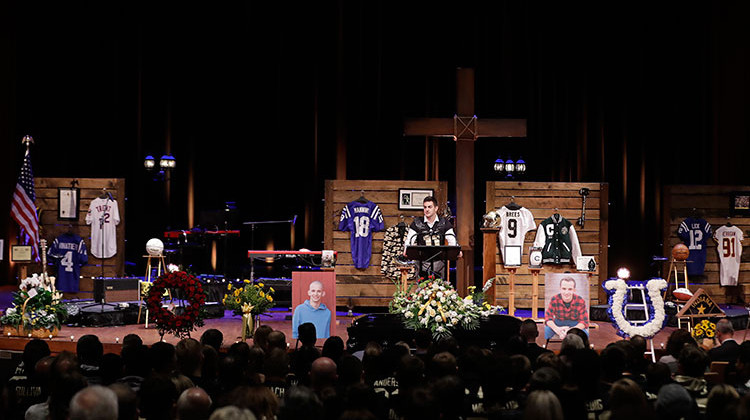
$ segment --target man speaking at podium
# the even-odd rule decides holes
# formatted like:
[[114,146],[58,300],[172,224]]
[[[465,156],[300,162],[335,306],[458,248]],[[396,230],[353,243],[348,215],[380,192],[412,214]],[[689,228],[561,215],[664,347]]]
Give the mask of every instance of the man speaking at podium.
[[[438,200],[433,196],[426,196],[423,201],[424,218],[416,218],[409,228],[405,242],[404,255],[406,255],[406,249],[411,245],[438,246],[447,244],[453,246],[457,245],[456,237],[451,222],[447,219],[442,219],[437,216],[439,205]],[[431,261],[423,261],[421,266],[420,275],[425,277],[433,273],[438,278],[446,279],[445,264],[443,260],[435,260]],[[463,255],[459,252],[459,258]]]

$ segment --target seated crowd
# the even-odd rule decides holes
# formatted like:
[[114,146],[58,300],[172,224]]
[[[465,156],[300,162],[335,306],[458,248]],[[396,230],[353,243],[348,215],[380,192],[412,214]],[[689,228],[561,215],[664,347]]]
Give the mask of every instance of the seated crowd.
[[[176,345],[160,342],[146,346],[134,333],[124,338],[121,354],[103,354],[103,346],[94,334],[79,338],[75,354],[66,351],[52,357],[47,342],[33,339],[26,345],[21,363],[3,389],[2,417],[13,419],[268,419],[617,419],[750,419],[750,342],[735,343],[730,321],[718,322],[716,343],[696,343],[688,332],[677,328],[669,338],[664,356],[655,364],[646,356],[646,340],[638,336],[609,344],[598,353],[589,346],[587,333],[573,328],[563,340],[557,353],[536,345],[538,333],[536,322],[526,319],[517,335],[492,349],[464,346],[452,339],[434,342],[428,329],[416,331],[413,343],[398,342],[388,347],[372,342],[350,355],[340,337],[334,336],[318,344],[313,324],[299,326],[299,341],[290,347],[284,334],[267,326],[258,327],[252,346],[240,341],[223,348],[223,334],[217,329],[206,330],[199,341],[188,337]],[[727,362],[720,381],[708,369],[712,361]]]

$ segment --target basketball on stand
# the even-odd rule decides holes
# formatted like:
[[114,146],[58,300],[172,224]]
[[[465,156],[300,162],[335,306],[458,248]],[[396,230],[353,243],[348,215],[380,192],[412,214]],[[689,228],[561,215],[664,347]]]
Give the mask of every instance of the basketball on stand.
[[689,250],[687,246],[681,243],[674,245],[672,252],[672,256],[675,261],[686,261],[689,256]]

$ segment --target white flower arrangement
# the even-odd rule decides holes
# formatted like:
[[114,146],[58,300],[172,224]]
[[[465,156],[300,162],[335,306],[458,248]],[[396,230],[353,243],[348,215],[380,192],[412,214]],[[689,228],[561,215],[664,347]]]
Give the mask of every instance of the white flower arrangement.
[[664,279],[657,278],[645,282],[644,286],[650,299],[650,305],[648,312],[648,318],[646,322],[638,326],[633,325],[626,319],[624,314],[625,304],[625,299],[629,285],[623,279],[613,279],[605,282],[604,287],[610,296],[609,299],[610,307],[609,311],[610,317],[618,330],[618,334],[630,337],[636,335],[640,335],[646,338],[652,338],[663,328],[666,318],[664,303],[661,292],[668,286]]
[[462,299],[451,285],[440,279],[428,278],[417,284],[415,289],[412,293],[413,284],[407,292],[397,291],[390,305],[390,312],[401,314],[407,327],[415,329],[426,327],[432,331],[434,337],[438,339],[450,336],[453,328],[461,328],[472,330],[478,328],[480,317],[486,317],[503,309],[498,306],[493,306],[486,302],[475,302],[472,295]]
[[60,292],[51,290],[51,286],[54,282],[54,277],[49,277],[49,282],[44,282],[42,276],[34,273],[32,276],[22,280],[18,291],[13,293],[12,307],[8,308],[0,319],[0,326],[22,327],[26,330],[47,329],[60,328],[67,316],[67,311],[61,301],[63,296]]

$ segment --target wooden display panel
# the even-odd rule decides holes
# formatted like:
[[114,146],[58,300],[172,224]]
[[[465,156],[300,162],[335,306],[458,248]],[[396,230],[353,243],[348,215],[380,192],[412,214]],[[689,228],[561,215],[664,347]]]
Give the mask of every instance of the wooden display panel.
[[[607,279],[608,209],[608,183],[583,183],[492,181],[486,183],[486,211],[500,208],[511,201],[511,197],[515,197],[515,203],[531,211],[537,226],[553,214],[555,208],[575,226],[583,255],[594,256],[598,265],[597,272],[590,274],[590,305],[596,305],[606,301],[606,293],[600,285]],[[517,269],[515,277],[515,308],[532,308],[532,274],[528,267],[528,254],[536,235],[535,229],[526,234],[523,249],[522,266]],[[507,308],[509,291],[508,271],[504,268],[498,251],[495,258],[497,276],[496,287],[496,303]],[[539,308],[544,308],[544,272],[576,272],[574,265],[557,266],[545,264],[539,276],[539,289],[537,303]],[[582,188],[589,188],[590,192],[586,202],[586,219],[584,229],[576,223],[581,214],[582,199],[578,191]]]
[[331,249],[338,252],[337,263],[335,267],[337,306],[363,306],[367,307],[388,306],[396,289],[394,283],[382,274],[380,265],[382,256],[384,231],[373,233],[371,263],[367,269],[356,269],[353,264],[350,245],[350,232],[337,230],[340,218],[341,211],[346,204],[357,199],[364,190],[365,197],[379,206],[383,215],[386,228],[397,224],[402,213],[405,217],[405,223],[410,224],[413,217],[419,217],[423,214],[421,210],[398,210],[398,192],[399,188],[416,189],[433,189],[440,203],[442,213],[447,200],[447,182],[443,181],[365,180],[325,180],[324,249]]
[[[745,302],[750,298],[750,292],[746,286],[750,279],[750,243],[750,216],[736,216],[731,215],[730,200],[734,192],[750,192],[750,186],[671,185],[663,187],[662,203],[663,255],[669,257],[673,246],[682,242],[677,235],[679,224],[686,218],[692,215],[694,208],[712,225],[712,232],[729,221],[742,230],[745,237],[739,275],[738,286],[734,287],[720,286],[720,265],[716,244],[711,238],[707,242],[706,263],[703,276],[692,276],[689,280],[689,285],[692,292],[702,287],[716,303],[721,304]],[[668,263],[662,268],[666,278]]]
[[[50,246],[56,237],[68,231],[70,224],[74,233],[83,238],[89,251],[88,258],[88,264],[81,268],[80,291],[76,294],[65,293],[65,298],[93,298],[93,283],[92,278],[102,276],[102,263],[105,277],[123,277],[125,262],[125,180],[121,178],[113,179],[87,178],[35,178],[36,205],[41,209],[40,222],[40,237],[46,239]],[[85,217],[91,201],[101,195],[103,187],[107,189],[117,201],[121,222],[116,226],[117,246],[117,252],[114,257],[102,260],[91,255],[91,227],[85,223]],[[58,188],[69,188],[73,180],[79,181],[76,187],[80,189],[80,202],[78,220],[58,220]],[[28,269],[29,273],[40,272],[41,268],[37,265],[30,265]],[[52,275],[56,275],[56,269],[52,266],[48,266],[48,272]]]

